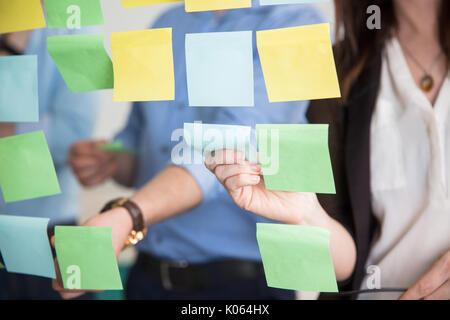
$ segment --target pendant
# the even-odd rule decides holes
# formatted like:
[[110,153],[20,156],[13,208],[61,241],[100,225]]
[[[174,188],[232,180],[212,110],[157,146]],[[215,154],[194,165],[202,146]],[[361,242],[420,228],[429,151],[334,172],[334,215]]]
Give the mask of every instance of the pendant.
[[430,92],[434,85],[434,81],[432,77],[428,75],[426,75],[421,79],[420,84],[421,89],[425,92]]

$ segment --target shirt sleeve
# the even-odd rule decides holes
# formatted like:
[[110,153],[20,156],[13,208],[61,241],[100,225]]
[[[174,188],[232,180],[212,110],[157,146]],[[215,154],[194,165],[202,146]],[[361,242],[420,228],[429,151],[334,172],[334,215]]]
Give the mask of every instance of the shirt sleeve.
[[[300,101],[276,103],[269,103],[256,45],[255,32],[253,36],[254,67],[255,106],[247,108],[225,107],[218,108],[215,114],[215,118],[211,123],[233,125],[239,125],[250,126],[254,129],[256,124],[279,123],[307,123],[305,114],[309,104],[309,101]],[[304,5],[300,10],[274,10],[272,14],[261,23],[259,30],[266,29],[288,27],[309,24],[321,23],[324,21],[320,14],[312,7],[308,5]],[[224,196],[228,196],[225,189],[216,178],[204,165],[194,164],[181,164],[180,166],[186,169],[197,181],[203,193],[203,201],[211,201]]]

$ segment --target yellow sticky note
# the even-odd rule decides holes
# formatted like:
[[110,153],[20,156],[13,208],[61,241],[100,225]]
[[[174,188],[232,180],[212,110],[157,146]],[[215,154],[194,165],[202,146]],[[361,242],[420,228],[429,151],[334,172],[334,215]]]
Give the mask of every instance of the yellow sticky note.
[[0,0],[0,34],[20,31],[47,27],[42,9],[40,0]]
[[112,55],[114,74],[114,101],[152,101],[175,100],[175,88],[172,41],[172,28],[162,28],[156,29],[112,33],[111,40]]
[[185,0],[185,8],[186,12],[206,11],[215,10],[235,9],[238,8],[248,8],[252,6],[252,0]]
[[135,7],[144,6],[156,4],[174,2],[179,2],[184,0],[121,0],[122,4],[124,8],[128,8]]
[[262,31],[257,31],[257,45],[267,90],[270,102],[274,102],[336,98],[341,96],[330,36],[330,27],[327,23],[314,25]]

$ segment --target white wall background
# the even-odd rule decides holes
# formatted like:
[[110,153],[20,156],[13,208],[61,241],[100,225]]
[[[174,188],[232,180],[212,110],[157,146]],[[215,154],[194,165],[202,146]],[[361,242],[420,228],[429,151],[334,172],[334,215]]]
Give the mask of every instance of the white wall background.
[[[125,9],[123,8],[120,0],[101,0],[105,21],[105,25],[101,28],[103,33],[105,33],[105,46],[110,55],[110,36],[111,32],[127,31],[145,29],[163,12],[176,5],[180,5],[180,3],[163,4]],[[123,126],[126,120],[130,109],[131,103],[123,102],[113,102],[113,95],[112,90],[101,91],[101,104],[94,134],[95,138],[104,138],[109,139]],[[108,182],[97,187],[83,190],[81,201],[82,214],[80,218],[80,222],[84,221],[98,212],[107,201],[117,197],[131,195],[132,191],[121,187],[112,182]],[[313,4],[320,9],[331,24],[334,23],[332,2]],[[134,251],[128,248],[121,257],[121,263],[130,263],[134,257]],[[301,293],[301,299],[314,299],[317,295]]]

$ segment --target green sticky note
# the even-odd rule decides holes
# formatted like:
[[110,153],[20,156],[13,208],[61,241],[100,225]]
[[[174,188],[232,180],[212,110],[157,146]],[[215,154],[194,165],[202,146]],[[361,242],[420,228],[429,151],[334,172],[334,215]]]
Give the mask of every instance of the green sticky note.
[[37,131],[35,132],[13,136],[0,139],[0,186],[6,203],[11,202],[59,194],[60,189],[52,158],[43,131]]
[[329,247],[330,234],[327,230],[315,227],[305,226],[262,223],[257,223],[257,239],[262,259],[268,287],[294,290],[320,292],[338,292],[338,289]]
[[335,194],[335,187],[331,162],[328,146],[328,125],[305,124],[301,125],[293,124],[284,124],[282,125],[256,125],[256,131],[260,162],[261,162],[265,183],[267,189],[272,190],[296,192],[309,192],[329,194]]
[[123,288],[117,263],[112,244],[112,228],[92,227],[55,226],[55,247],[64,288],[69,289],[98,290],[122,290]]
[[105,144],[100,147],[100,149],[106,151],[116,153],[135,153],[133,150],[125,148],[122,143],[121,141],[112,141],[110,142]]
[[104,47],[104,34],[80,34],[78,35],[70,35],[47,37],[47,44],[48,50],[68,87],[73,92],[81,92],[113,88],[113,69],[111,60]]
[[4,265],[0,262],[0,269],[5,269]]
[[44,4],[46,12],[48,25],[49,28],[61,28],[78,29],[82,26],[103,25],[104,21],[100,0],[44,0]]

